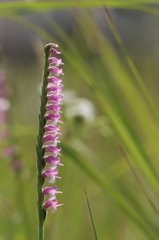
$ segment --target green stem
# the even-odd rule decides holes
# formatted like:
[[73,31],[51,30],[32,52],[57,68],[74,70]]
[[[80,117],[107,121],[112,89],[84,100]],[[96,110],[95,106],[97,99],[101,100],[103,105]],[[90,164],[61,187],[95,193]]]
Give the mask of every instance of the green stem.
[[38,240],[43,240],[44,238],[44,222],[46,214],[46,211],[42,208],[44,198],[42,194],[42,188],[44,181],[43,177],[42,176],[42,170],[44,169],[45,165],[44,158],[43,160],[44,155],[43,142],[44,129],[46,122],[44,117],[46,110],[47,94],[46,90],[47,84],[47,80],[49,73],[48,68],[49,64],[48,60],[49,56],[50,45],[49,44],[45,46],[45,57],[44,64],[43,79],[41,97],[40,109],[39,118],[39,130],[37,138],[36,155],[37,153],[37,168],[38,172],[37,179],[37,187],[38,199],[37,203],[38,209],[38,235]]

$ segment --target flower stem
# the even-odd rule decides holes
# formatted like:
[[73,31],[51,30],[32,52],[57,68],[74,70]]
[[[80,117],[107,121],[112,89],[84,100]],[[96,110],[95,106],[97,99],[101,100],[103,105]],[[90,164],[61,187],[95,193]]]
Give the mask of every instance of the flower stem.
[[37,168],[38,172],[37,177],[37,187],[38,199],[37,203],[38,209],[38,240],[43,240],[44,238],[44,222],[46,214],[46,211],[42,208],[44,198],[42,194],[42,188],[44,181],[42,174],[42,170],[44,169],[45,165],[44,158],[43,139],[44,131],[44,127],[46,122],[44,117],[46,110],[47,94],[46,90],[47,84],[47,79],[49,75],[49,71],[48,70],[49,64],[48,60],[49,56],[50,45],[49,44],[45,46],[45,58],[44,62],[43,79],[41,97],[40,107],[39,120],[39,129],[37,139],[36,153],[37,155]]

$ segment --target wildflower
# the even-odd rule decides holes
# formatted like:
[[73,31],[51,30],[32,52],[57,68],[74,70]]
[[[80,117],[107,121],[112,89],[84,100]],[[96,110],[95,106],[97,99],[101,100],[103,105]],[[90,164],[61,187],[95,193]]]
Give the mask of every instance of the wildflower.
[[51,64],[55,64],[55,66],[63,65],[64,64],[61,59],[60,59],[53,57],[51,58],[49,58],[49,63]]
[[59,120],[61,116],[59,115],[61,114],[47,114],[45,117],[46,121],[51,121],[55,124],[58,122],[62,122],[60,121]]
[[85,122],[90,123],[94,121],[96,116],[96,112],[95,108],[93,104],[90,100],[83,98],[74,98],[74,100],[70,103],[67,104],[66,113],[67,118],[72,118],[74,119],[79,118]]
[[8,99],[8,91],[6,82],[5,77],[4,71],[1,68],[0,70],[0,140],[4,141],[5,139],[5,146],[2,150],[1,148],[1,153],[0,153],[3,158],[7,158],[11,160],[11,165],[12,169],[16,172],[19,172],[22,168],[22,164],[20,159],[20,155],[19,148],[14,144],[13,143],[12,139],[14,138],[9,130],[8,117],[8,111],[10,107],[10,103]]
[[63,103],[66,105],[69,105],[73,103],[74,101],[75,99],[76,101],[77,96],[75,91],[73,90],[66,90],[62,92],[64,93]]
[[46,107],[47,112],[52,111],[56,112],[57,114],[57,112],[61,113],[61,111],[60,111],[62,107],[62,105],[50,104],[49,103]]
[[50,125],[46,125],[45,128],[45,132],[49,132],[47,133],[51,132],[55,134],[58,134],[56,133],[60,134],[62,133],[57,132],[61,130],[60,126]]
[[51,54],[61,54],[61,52],[57,51],[55,48],[51,48],[50,51]]
[[55,156],[61,155],[61,148],[58,148],[56,147],[57,143],[53,143],[54,145],[45,146],[45,151],[46,153],[50,153],[54,155]]
[[49,135],[45,135],[43,138],[44,142],[56,142],[56,143],[61,141],[58,140],[59,136],[57,135],[47,134]]
[[47,210],[51,210],[51,212],[54,212],[52,213],[56,212],[57,208],[63,205],[64,204],[56,204],[58,203],[57,199],[52,200],[50,199],[48,200],[47,200],[45,204],[43,206],[44,209]]
[[56,198],[56,194],[63,193],[61,191],[57,191],[57,186],[53,187],[54,188],[50,187],[47,187],[43,188],[42,192],[44,196],[47,195],[51,196],[50,197],[50,199],[55,199]]
[[4,148],[3,152],[3,156],[6,158],[12,157],[18,154],[18,150],[19,151],[17,146],[11,145],[13,146],[8,146]]
[[10,106],[10,103],[7,98],[8,98],[7,93],[7,86],[5,80],[4,71],[0,69],[0,134],[1,140],[3,140],[7,138],[8,136],[8,131],[6,127],[7,121],[7,112]]
[[11,163],[11,165],[12,169],[18,172],[19,171],[22,169],[22,164],[21,159],[13,159]]
[[62,69],[59,69],[59,68],[55,66],[53,66],[49,67],[49,69],[50,73],[54,73],[56,77],[57,76],[64,75],[64,72],[63,74]]
[[48,79],[48,83],[52,84],[56,84],[54,85],[59,86],[62,81],[62,79],[58,79],[57,77],[53,76],[49,76]]
[[54,183],[57,178],[60,179],[62,178],[58,176],[56,176],[58,173],[58,169],[53,169],[55,170],[50,169],[46,169],[45,172],[44,170],[42,174],[43,178],[49,178],[48,182],[50,183]]
[[60,158],[59,158],[52,156],[49,156],[45,157],[45,162],[49,164],[50,164],[50,169],[54,169],[58,167],[56,166],[63,166],[62,162],[61,164],[60,162]]
[[[48,66],[49,75],[47,79],[46,94],[47,100],[45,108],[45,114],[44,116],[46,123],[44,127],[43,143],[44,155],[44,161],[46,165],[45,169],[42,172],[42,176],[44,179],[48,179],[48,182],[53,184],[57,179],[62,179],[58,175],[58,171],[57,167],[63,165],[60,161],[61,149],[57,146],[60,142],[59,137],[62,134],[60,133],[61,127],[56,125],[63,122],[59,119],[61,118],[62,100],[63,99],[62,88],[63,87],[62,80],[57,77],[64,74],[62,70],[59,66],[64,64],[61,59],[55,57],[51,55],[56,54],[62,54],[55,49],[59,46],[55,44],[50,44],[49,59],[48,57],[49,68]],[[43,197],[48,196],[48,198],[43,205],[44,210],[51,210],[51,212],[55,212],[58,207],[64,204],[57,204],[56,194],[63,192],[57,190],[57,187],[46,186],[42,190]]]

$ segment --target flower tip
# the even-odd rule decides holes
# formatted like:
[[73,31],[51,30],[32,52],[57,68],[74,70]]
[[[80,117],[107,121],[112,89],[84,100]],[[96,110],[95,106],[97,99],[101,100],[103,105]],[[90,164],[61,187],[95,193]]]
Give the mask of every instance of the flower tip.
[[57,164],[60,166],[64,166],[64,164],[60,163]]
[[53,49],[54,47],[57,48],[58,46],[58,44],[52,43],[50,45]]

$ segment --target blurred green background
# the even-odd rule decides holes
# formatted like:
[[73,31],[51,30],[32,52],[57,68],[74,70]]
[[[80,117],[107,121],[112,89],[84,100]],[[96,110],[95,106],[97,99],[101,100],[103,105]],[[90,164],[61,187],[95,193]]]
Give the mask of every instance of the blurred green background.
[[[139,1],[135,0],[111,1],[93,1],[23,1],[11,2],[5,1],[0,3],[0,38],[2,66],[5,70],[6,82],[8,86],[8,96],[11,106],[8,112],[8,126],[11,137],[5,143],[1,140],[0,195],[0,240],[14,240],[37,239],[38,226],[37,222],[36,157],[35,147],[38,128],[38,117],[43,65],[43,50],[46,43],[51,42],[58,43],[65,64],[63,70],[65,74],[63,78],[64,88],[64,102],[62,120],[63,120],[61,142],[63,150],[61,160],[65,167],[59,169],[62,180],[57,181],[58,188],[64,193],[58,196],[59,203],[65,203],[55,214],[48,213],[45,223],[45,240],[73,240],[94,239],[92,227],[83,187],[86,188],[91,206],[99,238],[103,240],[157,240],[159,235],[158,209],[159,186],[158,182],[159,132],[158,95],[159,83],[158,79],[159,73],[159,35],[158,31],[159,19],[159,1]],[[10,143],[18,146],[22,167],[18,172],[11,167],[11,159],[3,157],[3,148]]]

